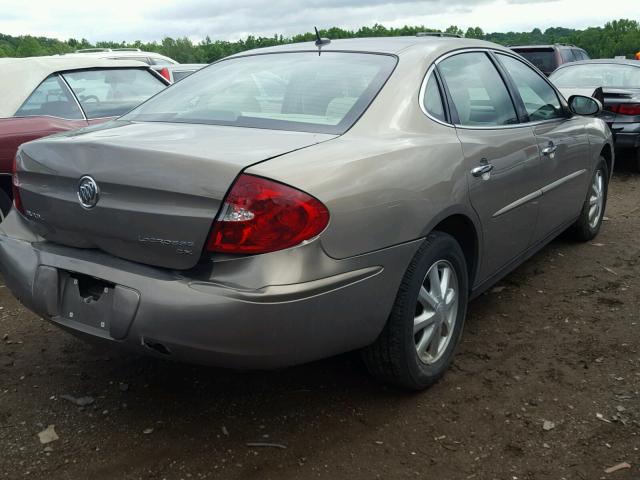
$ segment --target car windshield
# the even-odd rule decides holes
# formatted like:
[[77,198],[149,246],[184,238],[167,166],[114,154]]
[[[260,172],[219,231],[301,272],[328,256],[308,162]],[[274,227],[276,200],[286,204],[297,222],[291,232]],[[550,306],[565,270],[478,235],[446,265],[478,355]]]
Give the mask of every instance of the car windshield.
[[580,64],[568,66],[558,70],[549,78],[559,87],[597,87],[620,88],[627,88],[640,89],[640,65],[636,66],[608,63],[593,63],[589,64]]
[[193,123],[340,134],[351,127],[372,101],[394,68],[397,59],[388,55],[314,51],[256,55],[227,59],[214,64],[189,76],[125,116],[124,120]]
[[543,72],[549,73],[555,70],[557,66],[557,61],[555,51],[551,48],[536,48],[519,50],[521,49],[514,48],[514,50],[534,65]]
[[91,119],[96,118],[120,116],[128,112],[133,108],[165,88],[164,84],[147,69],[125,68],[112,69],[98,69],[68,72],[62,75],[78,99],[87,117]]

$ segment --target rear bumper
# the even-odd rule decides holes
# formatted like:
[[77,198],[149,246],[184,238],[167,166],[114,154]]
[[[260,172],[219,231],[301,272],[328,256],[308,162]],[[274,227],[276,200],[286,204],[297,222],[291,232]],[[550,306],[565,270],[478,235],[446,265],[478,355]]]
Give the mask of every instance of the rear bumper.
[[[365,346],[373,342],[382,329],[392,306],[402,276],[419,243],[413,242],[346,261],[335,261],[322,253],[318,242],[313,242],[287,254],[290,261],[281,264],[287,271],[304,268],[309,256],[315,257],[312,263],[325,262],[317,270],[330,275],[304,281],[252,288],[228,284],[224,274],[217,280],[214,273],[206,280],[186,278],[179,273],[127,262],[96,251],[88,251],[13,238],[0,231],[0,264],[7,286],[25,305],[44,318],[77,335],[100,339],[107,343],[122,345],[148,353],[190,362],[237,368],[273,368],[307,362]],[[84,301],[72,281],[76,273],[104,280],[105,292],[98,300]],[[260,275],[255,258],[247,273],[253,278]],[[228,266],[221,265],[219,269],[222,273]],[[211,273],[218,268],[214,262]]]
[[640,148],[640,123],[612,123],[610,127],[614,135],[614,139],[615,147],[621,149]]

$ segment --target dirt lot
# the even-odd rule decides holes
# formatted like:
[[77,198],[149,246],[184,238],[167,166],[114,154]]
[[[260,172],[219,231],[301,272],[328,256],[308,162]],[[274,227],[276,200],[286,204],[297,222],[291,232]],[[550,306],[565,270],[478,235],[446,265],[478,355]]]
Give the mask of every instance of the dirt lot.
[[[640,479],[640,177],[622,169],[613,178],[606,224],[594,243],[579,245],[560,238],[471,305],[465,335],[453,367],[444,380],[426,393],[410,395],[380,385],[366,376],[357,356],[352,354],[284,371],[239,373],[181,365],[96,349],[45,323],[21,307],[4,287],[0,288],[0,478],[93,479],[253,479],[360,478],[503,479]],[[40,444],[38,434],[52,424],[60,439],[46,446]],[[62,396],[94,397],[94,404],[80,408]],[[287,449],[247,447],[247,442],[267,442],[286,445]],[[625,461],[632,467],[609,474],[604,469]]]

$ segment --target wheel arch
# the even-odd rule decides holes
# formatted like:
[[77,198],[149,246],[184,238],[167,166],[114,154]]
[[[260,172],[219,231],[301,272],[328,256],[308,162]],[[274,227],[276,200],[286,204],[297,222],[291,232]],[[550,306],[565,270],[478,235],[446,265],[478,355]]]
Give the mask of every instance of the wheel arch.
[[610,144],[606,143],[603,147],[600,153],[600,157],[601,156],[605,159],[608,170],[609,175],[610,177],[613,173],[613,162],[614,158],[613,155],[613,151]]
[[472,290],[478,270],[480,258],[480,230],[470,216],[459,212],[457,213],[452,213],[438,220],[431,230],[443,232],[452,236],[460,245],[465,257],[469,278],[469,289]]

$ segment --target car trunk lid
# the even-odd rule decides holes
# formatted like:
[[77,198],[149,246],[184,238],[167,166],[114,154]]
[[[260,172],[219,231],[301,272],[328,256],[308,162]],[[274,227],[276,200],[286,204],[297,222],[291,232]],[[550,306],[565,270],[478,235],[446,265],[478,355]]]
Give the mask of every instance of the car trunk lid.
[[[18,175],[25,213],[34,231],[49,241],[78,248],[96,248],[125,259],[173,269],[189,269],[198,262],[212,224],[227,191],[239,173],[250,165],[333,138],[332,135],[209,125],[113,122],[106,126],[88,131],[52,137],[23,145],[18,161]],[[87,176],[94,180],[99,190],[98,202],[91,208],[82,207],[79,197],[80,179]]]

